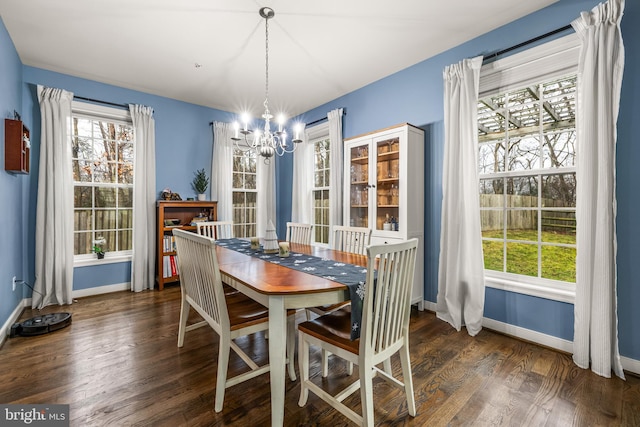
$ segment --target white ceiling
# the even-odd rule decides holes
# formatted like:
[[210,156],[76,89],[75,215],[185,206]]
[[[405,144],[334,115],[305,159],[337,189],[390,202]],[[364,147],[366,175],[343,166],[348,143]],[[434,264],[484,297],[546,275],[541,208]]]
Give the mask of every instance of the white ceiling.
[[272,113],[286,111],[289,116],[297,115],[364,86],[553,3],[558,0],[322,0],[274,0],[268,1],[238,0],[0,0],[0,13],[23,64],[232,112],[250,111],[255,117],[262,114],[265,79],[265,36],[264,19],[257,14],[262,5],[275,9],[275,17],[269,21],[269,100]]

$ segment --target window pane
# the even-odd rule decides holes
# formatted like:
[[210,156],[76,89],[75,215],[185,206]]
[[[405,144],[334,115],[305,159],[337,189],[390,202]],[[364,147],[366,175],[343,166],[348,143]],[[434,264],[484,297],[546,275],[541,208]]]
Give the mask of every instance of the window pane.
[[576,244],[576,221],[575,212],[555,211],[542,211],[542,241],[546,242]]
[[576,248],[561,247],[555,246],[542,246],[542,250],[541,254],[542,260],[542,277],[550,279],[572,282],[576,282]]
[[74,235],[74,255],[79,255],[88,254],[92,252],[93,241],[91,232],[75,232]]
[[117,163],[117,178],[118,178],[117,182],[125,184],[133,184],[133,162],[128,162],[124,163]]
[[497,271],[503,271],[504,242],[500,241],[483,240],[484,268]]
[[72,162],[73,176],[73,180],[77,182],[92,182],[92,170],[90,161],[82,160],[73,160]]
[[503,238],[503,222],[504,214],[503,210],[496,210],[490,209],[488,210],[481,210],[481,225],[482,229],[483,237],[499,238]]
[[504,178],[497,178],[493,179],[480,179],[480,207],[500,207],[504,206]]
[[493,173],[501,171],[504,171],[504,140],[499,142],[481,144],[479,148],[479,156],[478,160],[479,164],[479,173],[483,174],[488,173]]
[[507,234],[506,238],[512,240],[517,240],[537,242],[538,238],[537,224],[538,218],[538,210],[507,210]]
[[132,228],[133,226],[133,213],[132,209],[122,209],[118,211],[119,216],[118,219],[118,228]]
[[507,206],[512,207],[538,207],[538,180],[537,176],[529,176],[527,177],[523,177],[509,178],[506,180],[507,184]]
[[116,229],[116,224],[117,210],[113,209],[105,210],[101,209],[95,211],[96,222],[95,226],[96,228],[96,232],[107,229]]
[[544,135],[543,158],[543,167],[548,168],[555,167],[555,168],[575,166],[576,133],[574,128],[562,132],[548,133]]
[[508,170],[511,171],[530,170],[540,168],[540,144],[538,136],[527,136],[520,138],[511,138],[509,144],[509,151]]
[[256,175],[250,174],[252,175],[249,174],[245,175],[245,188],[248,189],[256,189]]
[[132,207],[133,192],[133,188],[132,187],[128,187],[126,188],[118,188],[118,207]]
[[524,244],[507,242],[507,252],[506,256],[507,266],[506,271],[510,273],[520,274],[524,275],[538,277],[538,246],[535,244]]
[[92,200],[93,191],[92,187],[86,186],[74,186],[74,207],[79,208],[92,208]]
[[575,173],[566,174],[548,175],[542,177],[542,205],[546,207],[576,207],[576,177]]
[[95,187],[95,207],[116,207],[116,188]]
[[131,250],[132,248],[132,230],[122,230],[118,232],[118,246],[119,246],[118,250],[124,251],[125,250]]
[[93,221],[92,210],[88,209],[83,209],[79,210],[74,210],[74,230],[81,231],[91,231],[93,228]]

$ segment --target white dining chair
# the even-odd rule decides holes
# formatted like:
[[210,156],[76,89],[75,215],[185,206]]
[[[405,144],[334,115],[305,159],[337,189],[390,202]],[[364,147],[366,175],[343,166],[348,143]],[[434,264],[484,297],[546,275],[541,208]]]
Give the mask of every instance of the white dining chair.
[[[196,230],[199,235],[203,235],[215,239],[222,239],[233,238],[234,236],[233,221],[204,221],[196,223]],[[223,288],[226,295],[229,295],[239,293],[237,290],[225,283],[223,283]]]
[[[399,243],[371,246],[367,250],[368,261],[361,323],[360,338],[352,341],[350,337],[351,329],[351,306],[347,306],[311,321],[302,322],[298,326],[298,353],[301,382],[299,406],[305,406],[310,391],[336,409],[354,423],[364,426],[374,426],[373,378],[378,375],[394,386],[405,390],[408,414],[415,417],[416,411],[409,352],[409,324],[411,304],[411,291],[413,283],[418,240],[413,239]],[[309,345],[317,346],[359,366],[359,379],[335,395],[310,380]],[[356,390],[360,390],[362,416],[342,402]],[[390,357],[398,352],[400,357],[403,383],[392,376]],[[383,369],[377,368],[378,364],[383,364]]]
[[233,222],[231,221],[207,221],[203,222],[197,222],[196,225],[198,234],[203,235],[216,239],[228,239],[234,237]]
[[[362,255],[366,255],[366,248],[370,243],[372,229],[364,227],[334,226],[332,232],[332,249]],[[306,308],[306,314],[307,320],[311,320],[312,314],[313,313],[319,316],[332,312],[350,303],[348,301],[340,303]],[[330,353],[323,349],[322,352],[322,377],[328,376],[328,360]],[[348,374],[351,375],[353,371],[353,363],[348,363]]]
[[295,243],[307,245],[311,245],[312,228],[312,224],[299,223],[291,222],[287,222],[286,237],[286,241],[293,243]]
[[332,232],[332,249],[338,250],[340,251],[364,255],[366,254],[366,248],[370,243],[372,229],[364,227],[334,226]]
[[[217,377],[214,408],[217,413],[223,409],[225,389],[270,371],[269,364],[258,366],[233,340],[240,337],[268,330],[268,308],[260,304],[241,293],[226,295],[223,288],[215,247],[215,239],[178,229],[174,229],[180,273],[181,291],[182,298],[178,334],[178,347],[183,347],[186,332],[208,325],[220,336],[217,366]],[[295,341],[295,310],[289,310],[288,315],[287,351],[290,377],[295,380],[293,360]],[[234,351],[252,370],[227,379],[230,350]],[[186,325],[191,307],[204,319],[196,324]]]

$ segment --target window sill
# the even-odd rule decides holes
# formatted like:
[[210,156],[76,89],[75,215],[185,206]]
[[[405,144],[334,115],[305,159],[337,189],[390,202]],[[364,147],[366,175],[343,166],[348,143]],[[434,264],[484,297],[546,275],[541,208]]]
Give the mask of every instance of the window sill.
[[109,256],[107,253],[103,259],[98,259],[94,256],[95,257],[88,257],[78,258],[74,259],[74,267],[82,267],[100,265],[125,262],[130,262],[132,258],[131,254],[121,254]]
[[512,278],[502,277],[494,273],[488,274],[485,270],[485,285],[491,288],[533,296],[571,304],[575,304],[575,285],[560,282],[546,283],[538,282],[533,277],[531,282],[521,282]]

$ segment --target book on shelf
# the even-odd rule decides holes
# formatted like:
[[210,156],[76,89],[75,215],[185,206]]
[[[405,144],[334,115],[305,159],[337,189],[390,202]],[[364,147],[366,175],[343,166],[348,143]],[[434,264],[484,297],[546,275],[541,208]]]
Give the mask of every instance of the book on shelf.
[[176,276],[177,274],[177,270],[175,256],[171,255],[170,258],[170,266],[171,276]]

